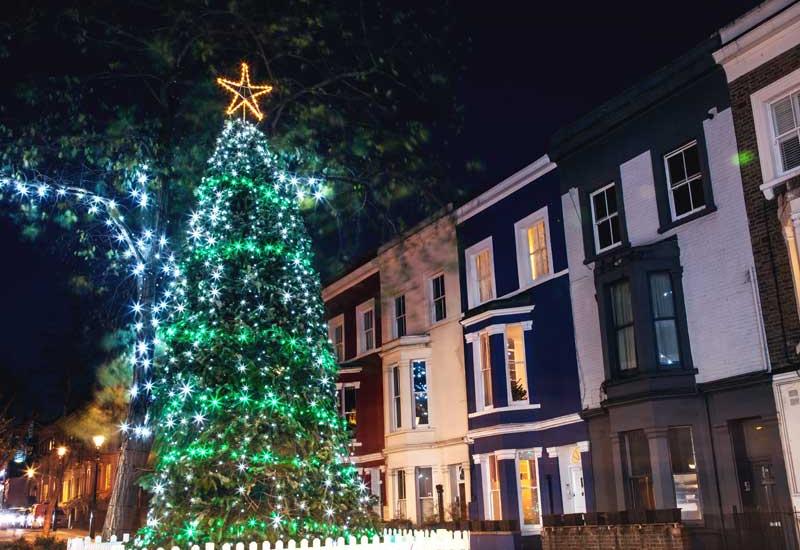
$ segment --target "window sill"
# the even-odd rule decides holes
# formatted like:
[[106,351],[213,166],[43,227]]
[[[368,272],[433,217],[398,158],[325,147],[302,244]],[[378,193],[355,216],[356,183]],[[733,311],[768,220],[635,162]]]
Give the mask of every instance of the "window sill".
[[626,238],[623,241],[613,246],[596,253],[592,250],[592,254],[586,257],[583,263],[587,265],[595,262],[606,257],[610,257],[619,252],[630,248],[630,243]]
[[503,407],[498,407],[486,408],[482,410],[468,414],[468,418],[474,418],[496,413],[521,410],[533,410],[542,408],[540,403],[532,404],[527,404],[510,405]]
[[690,214],[677,219],[674,219],[667,223],[660,226],[657,231],[659,234],[663,234],[677,227],[716,212],[717,208],[715,204],[712,203],[699,210]]

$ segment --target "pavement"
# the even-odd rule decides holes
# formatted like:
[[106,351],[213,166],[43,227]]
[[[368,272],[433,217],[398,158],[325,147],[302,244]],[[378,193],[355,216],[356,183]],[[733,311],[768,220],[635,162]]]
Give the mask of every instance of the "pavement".
[[[4,541],[13,540],[21,537],[27,540],[34,540],[36,537],[43,536],[43,529],[28,529],[16,528],[14,529],[0,529],[0,541]],[[60,528],[55,531],[51,531],[50,535],[59,539],[68,539],[78,537],[83,537],[88,535],[88,531],[79,529],[68,529]]]

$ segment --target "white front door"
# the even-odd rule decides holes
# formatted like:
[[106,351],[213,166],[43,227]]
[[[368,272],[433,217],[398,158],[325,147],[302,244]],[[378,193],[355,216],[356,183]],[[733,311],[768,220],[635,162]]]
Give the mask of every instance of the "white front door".
[[583,473],[581,464],[571,464],[569,468],[570,490],[572,498],[572,503],[573,513],[582,513],[586,512],[585,492]]

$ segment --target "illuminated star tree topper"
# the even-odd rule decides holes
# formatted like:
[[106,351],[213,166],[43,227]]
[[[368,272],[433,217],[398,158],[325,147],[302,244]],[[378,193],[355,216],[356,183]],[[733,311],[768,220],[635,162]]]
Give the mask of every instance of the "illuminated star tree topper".
[[244,120],[248,111],[260,122],[264,116],[259,107],[257,99],[261,96],[266,94],[272,91],[272,86],[266,85],[258,85],[250,83],[249,67],[244,61],[241,65],[241,74],[238,82],[220,77],[217,79],[217,83],[232,94],[232,98],[225,113],[231,115],[235,114],[240,108],[242,112],[242,120]]

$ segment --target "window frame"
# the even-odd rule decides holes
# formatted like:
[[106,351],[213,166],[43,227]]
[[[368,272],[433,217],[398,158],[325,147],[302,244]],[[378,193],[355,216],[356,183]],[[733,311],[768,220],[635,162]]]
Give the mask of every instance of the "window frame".
[[[428,277],[428,292],[430,308],[430,318],[431,326],[446,320],[448,315],[447,309],[447,289],[445,273],[442,270]],[[437,298],[435,292],[435,281],[441,278],[443,292],[441,296]],[[436,310],[436,305],[437,301],[442,301],[444,314],[441,319],[437,319]]]
[[776,189],[784,182],[800,173],[800,167],[787,172],[778,169],[780,165],[776,160],[775,149],[772,144],[774,133],[772,127],[771,105],[782,98],[800,90],[800,67],[751,94],[750,99],[755,129],[758,153],[763,184],[760,187],[768,200],[774,198]]
[[[356,307],[357,343],[358,356],[364,355],[376,351],[378,347],[377,342],[377,318],[374,298],[361,303]],[[371,329],[372,335],[372,347],[366,348],[367,340],[367,333],[364,322],[366,313],[372,312],[372,325]]]
[[[529,377],[528,378],[527,363],[526,342],[525,335],[526,331],[525,324],[521,322],[515,323],[506,324],[503,331],[504,341],[505,376],[506,380],[507,398],[507,402],[510,407],[529,405],[531,397]],[[508,335],[510,327],[519,327],[521,333],[522,355],[522,367],[524,371],[526,397],[521,400],[514,400],[512,397],[509,358]],[[514,363],[520,363],[516,359]]]
[[[676,498],[676,505],[681,511],[681,519],[685,522],[702,522],[704,518],[702,491],[702,485],[700,477],[700,470],[697,466],[697,455],[693,429],[691,425],[676,425],[667,427],[667,435],[670,452],[670,475],[672,479],[673,490]],[[692,518],[688,517],[683,517],[684,510],[678,506],[677,493],[677,489],[675,477],[679,475],[687,475],[685,474],[676,474],[672,453],[673,451],[670,439],[670,434],[679,430],[688,430],[691,446],[692,456],[695,466],[692,472],[696,479],[697,487],[697,504],[699,517]]]
[[[407,492],[406,473],[403,468],[399,468],[394,471],[393,477],[395,486],[394,489],[394,517],[397,519],[405,519],[408,517],[407,508]],[[400,498],[401,488],[402,486],[402,498]],[[402,511],[399,509],[401,508],[400,504],[402,501]]]
[[[496,453],[491,453],[487,455],[486,462],[487,467],[486,476],[486,492],[488,500],[486,508],[490,511],[490,520],[501,520],[503,515],[502,496],[502,485],[500,481],[500,464]],[[492,477],[492,464],[494,464],[494,471],[497,482],[497,489],[494,488]],[[494,494],[496,491],[498,498],[497,497],[498,510],[495,510]]]
[[[412,415],[412,427],[415,429],[421,427],[427,428],[431,427],[430,392],[430,370],[428,366],[428,360],[424,359],[413,359],[409,361],[410,385],[411,394],[413,406]],[[427,422],[423,423],[418,423],[416,414],[418,393],[423,393],[416,391],[414,383],[414,363],[420,363],[424,365],[425,373],[425,394]]]
[[[393,322],[392,321],[393,335],[396,338],[401,338],[407,335],[407,317],[406,298],[406,294],[404,293],[395,296],[392,300]],[[402,301],[402,314],[399,314],[398,309],[398,300]],[[399,323],[402,319],[402,325],[403,329],[401,332]]]
[[[588,199],[591,216],[591,228],[594,246],[594,255],[599,255],[621,246],[625,240],[624,236],[622,210],[621,205],[622,199],[621,188],[616,181],[612,181],[588,193]],[[619,240],[604,248],[600,247],[598,227],[599,223],[603,221],[610,220],[613,216],[607,216],[598,222],[596,215],[594,203],[594,197],[614,186],[617,197],[616,204],[617,208],[615,216],[618,218]]]
[[[520,529],[524,532],[539,532],[543,525],[542,494],[542,488],[539,477],[539,459],[536,449],[521,449],[516,452],[515,461],[517,497]],[[536,480],[536,487],[539,515],[539,519],[538,523],[530,525],[524,523],[522,496],[522,489],[520,475],[520,464],[521,460],[525,460],[533,462],[533,476]],[[522,454],[532,454],[532,458],[522,458]]]
[[391,431],[397,431],[402,429],[402,388],[400,372],[400,366],[396,364],[390,367],[389,372],[389,378],[391,401],[391,412],[390,416],[391,424]]
[[[355,430],[358,428],[358,391],[360,388],[360,382],[344,382],[340,383],[337,383],[338,410],[340,417],[344,419],[347,423],[348,428]],[[349,423],[349,419],[347,415],[346,404],[346,394],[347,390],[352,390],[355,392],[354,397],[354,408],[352,412],[355,417],[355,422],[352,424]]]
[[[795,128],[792,130],[800,141],[800,86],[795,86],[789,91],[776,96],[765,103],[767,111],[770,133],[770,139],[769,143],[772,154],[772,159],[775,175],[779,177],[795,174],[800,170],[800,165],[788,169],[784,169],[779,145],[781,136],[778,135],[774,116],[773,106],[784,99],[789,98],[795,120]],[[791,132],[782,135],[787,135]]]
[[[328,324],[329,340],[331,341],[334,351],[334,355],[336,358],[338,363],[343,363],[346,359],[346,340],[344,320],[344,315],[343,313],[328,319]],[[341,333],[342,337],[341,342],[341,358],[338,354],[338,346],[335,339],[335,328],[341,328]]]
[[[653,346],[655,354],[655,366],[657,370],[668,371],[683,368],[683,352],[679,325],[680,323],[679,312],[676,300],[675,282],[671,271],[666,269],[662,270],[655,269],[646,271],[646,278],[649,301],[650,301],[650,313],[649,318],[651,329],[653,333]],[[672,320],[675,328],[675,335],[678,351],[678,361],[676,365],[672,366],[662,365],[659,356],[658,334],[656,330],[657,321]],[[657,317],[654,310],[652,291],[652,281],[654,275],[665,275],[669,278],[670,284],[672,307],[673,313],[672,317]]]
[[[414,471],[415,485],[415,492],[417,512],[417,523],[423,524],[426,519],[423,514],[424,500],[429,501],[432,515],[436,513],[436,507],[435,486],[433,476],[433,466],[416,466]],[[430,475],[430,496],[423,497],[420,490],[420,484],[422,477],[421,472],[426,469]]]
[[[516,246],[518,279],[520,289],[528,288],[542,283],[552,278],[554,274],[552,247],[548,207],[544,206],[538,210],[519,220],[514,224],[515,242]],[[530,228],[540,222],[544,222],[548,272],[540,276],[533,278],[529,247],[527,234]]]
[[[608,316],[607,314],[608,331],[606,344],[611,352],[612,367],[612,371],[622,376],[627,376],[639,372],[641,364],[639,347],[637,335],[638,333],[637,326],[636,305],[634,297],[634,286],[633,282],[629,276],[624,276],[612,281],[607,282],[604,289],[605,299],[607,303]],[[612,292],[612,288],[627,282],[631,309],[631,322],[624,325],[617,326],[614,316],[614,312]],[[619,344],[618,335],[619,331],[627,328],[631,328],[633,332],[634,352],[634,357],[635,367],[623,369],[620,361]],[[649,292],[647,296],[648,302],[650,299]]]
[[[678,222],[695,215],[709,208],[709,199],[707,189],[709,182],[708,182],[704,163],[702,159],[703,151],[698,139],[692,139],[683,145],[669,152],[662,155],[667,194],[670,212],[670,218],[671,222]],[[687,173],[685,179],[679,182],[678,186],[689,186],[692,181],[701,180],[701,186],[703,190],[703,204],[679,215],[676,213],[674,195],[675,186],[671,180],[670,172],[668,162],[669,159],[684,152],[694,146],[697,151],[699,172],[690,178]],[[686,169],[685,156],[683,156],[684,170]],[[691,187],[689,191],[691,197]]]
[[[494,392],[491,384],[492,380],[491,351],[491,335],[486,331],[481,331],[477,336],[474,342],[477,352],[473,348],[473,362],[476,367],[476,410],[490,410],[494,408]],[[487,395],[484,377],[484,372],[488,372],[489,380],[489,390],[490,404],[486,404],[486,399]],[[486,355],[484,358],[483,345],[484,337],[486,342]]]
[[[470,309],[491,301],[497,298],[497,293],[495,273],[496,272],[494,259],[493,246],[493,238],[490,236],[474,244],[465,250],[465,258],[467,282],[468,305]],[[489,259],[489,264],[491,267],[491,282],[492,296],[481,302],[476,261],[477,256],[484,251],[488,251]]]

